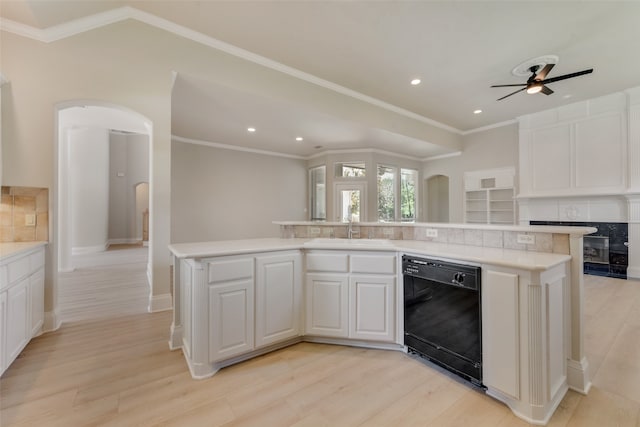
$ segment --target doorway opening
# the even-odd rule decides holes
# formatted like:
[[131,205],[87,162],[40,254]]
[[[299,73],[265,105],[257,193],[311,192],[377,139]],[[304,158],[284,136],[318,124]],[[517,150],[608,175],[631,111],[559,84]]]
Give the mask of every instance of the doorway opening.
[[449,222],[449,178],[444,175],[435,175],[426,179],[423,188],[425,193],[423,199],[425,206],[423,206],[423,210],[426,214],[425,222]]
[[60,321],[74,321],[108,316],[147,312],[150,292],[148,274],[151,269],[148,244],[149,197],[152,126],[149,120],[139,114],[118,106],[90,105],[86,102],[71,102],[57,108],[57,152],[54,214],[54,266],[57,270],[54,281],[54,306]]
[[336,199],[335,204],[335,216],[338,221],[343,222],[357,222],[366,221],[366,183],[335,183],[335,190]]

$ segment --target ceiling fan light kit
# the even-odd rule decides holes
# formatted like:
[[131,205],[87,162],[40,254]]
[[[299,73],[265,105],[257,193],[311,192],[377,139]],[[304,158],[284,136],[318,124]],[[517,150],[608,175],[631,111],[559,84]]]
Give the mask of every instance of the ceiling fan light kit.
[[516,76],[523,76],[530,75],[526,83],[516,84],[492,85],[491,87],[523,87],[498,99],[498,101],[502,100],[517,93],[524,91],[529,94],[533,94],[541,92],[545,95],[550,95],[554,93],[546,84],[555,82],[587,74],[592,73],[594,69],[589,69],[581,71],[550,78],[546,78],[549,73],[558,62],[559,58],[554,55],[547,55],[528,60],[518,65],[512,70],[512,74]]

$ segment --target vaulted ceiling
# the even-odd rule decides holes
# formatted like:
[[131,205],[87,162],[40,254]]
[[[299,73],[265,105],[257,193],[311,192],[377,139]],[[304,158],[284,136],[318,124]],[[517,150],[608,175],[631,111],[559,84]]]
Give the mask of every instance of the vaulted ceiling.
[[[385,1],[367,2],[335,1],[42,1],[21,0],[1,3],[1,18],[43,29],[124,6],[129,6],[214,38],[388,105],[440,123],[444,129],[461,134],[514,119],[518,116],[600,96],[640,85],[640,24],[640,2],[597,1],[581,2],[500,1],[410,2]],[[511,70],[522,62],[543,55],[556,55],[559,59],[549,78],[589,68],[595,69],[592,74],[549,84],[555,93],[549,96],[520,93],[500,101],[513,88],[489,88],[493,84],[523,83],[527,77],[512,76]],[[317,132],[318,144],[334,147],[360,147],[366,139],[371,147],[386,136],[369,129],[358,129],[335,118],[299,111],[299,129],[286,129],[293,135],[333,127],[332,132]],[[240,114],[238,104],[251,103],[259,110],[261,102],[246,94],[227,94],[229,114]],[[292,106],[264,103],[276,121],[283,120],[274,130],[283,131]],[[186,97],[190,90],[194,99],[206,105],[207,94],[214,97],[218,88],[197,91],[188,78],[181,82]],[[273,150],[305,155],[303,150],[273,146]],[[440,154],[443,150],[425,146],[424,154]],[[404,140],[407,154],[419,141]],[[209,138],[234,139],[228,131]],[[419,77],[422,83],[413,87],[409,81]],[[185,121],[174,125],[187,128]]]

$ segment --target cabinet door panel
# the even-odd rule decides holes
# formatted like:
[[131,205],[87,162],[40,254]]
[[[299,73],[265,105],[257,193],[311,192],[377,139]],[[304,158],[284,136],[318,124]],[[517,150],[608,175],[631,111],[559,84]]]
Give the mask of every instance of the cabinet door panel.
[[301,276],[300,254],[290,254],[258,257],[256,263],[257,267],[256,282],[256,347],[270,344],[300,335]]
[[40,330],[44,321],[44,270],[42,269],[34,273],[30,278],[30,292],[31,302],[30,313],[30,336],[35,336]]
[[482,302],[483,362],[483,383],[488,386],[516,399],[520,399],[519,382],[520,373],[519,334],[519,293],[518,288],[519,278],[516,274],[485,270],[487,274],[483,276]]
[[29,324],[29,278],[23,279],[23,281],[9,289],[7,295],[7,312],[5,361],[9,364],[15,359],[26,344],[28,340]]
[[6,329],[7,299],[7,292],[2,292],[0,295],[0,376],[6,368],[6,360],[5,356],[6,342],[6,335],[7,331]]
[[220,361],[252,350],[254,338],[254,310],[253,279],[240,281],[228,284],[209,287],[209,328],[210,332],[209,345],[209,354],[210,362]]
[[312,335],[339,337],[348,337],[348,282],[347,275],[317,274],[307,274],[307,301],[306,324],[306,333]]
[[395,277],[352,276],[350,280],[350,309],[351,317],[349,338],[383,341],[393,341],[395,328]]

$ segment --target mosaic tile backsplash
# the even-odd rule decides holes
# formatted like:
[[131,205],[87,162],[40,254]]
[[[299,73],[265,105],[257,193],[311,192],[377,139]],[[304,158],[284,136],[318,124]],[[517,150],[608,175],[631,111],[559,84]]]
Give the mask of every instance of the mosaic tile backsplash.
[[48,241],[49,237],[48,198],[48,189],[44,188],[18,187],[3,187],[1,189],[0,220],[0,242],[15,242]]

